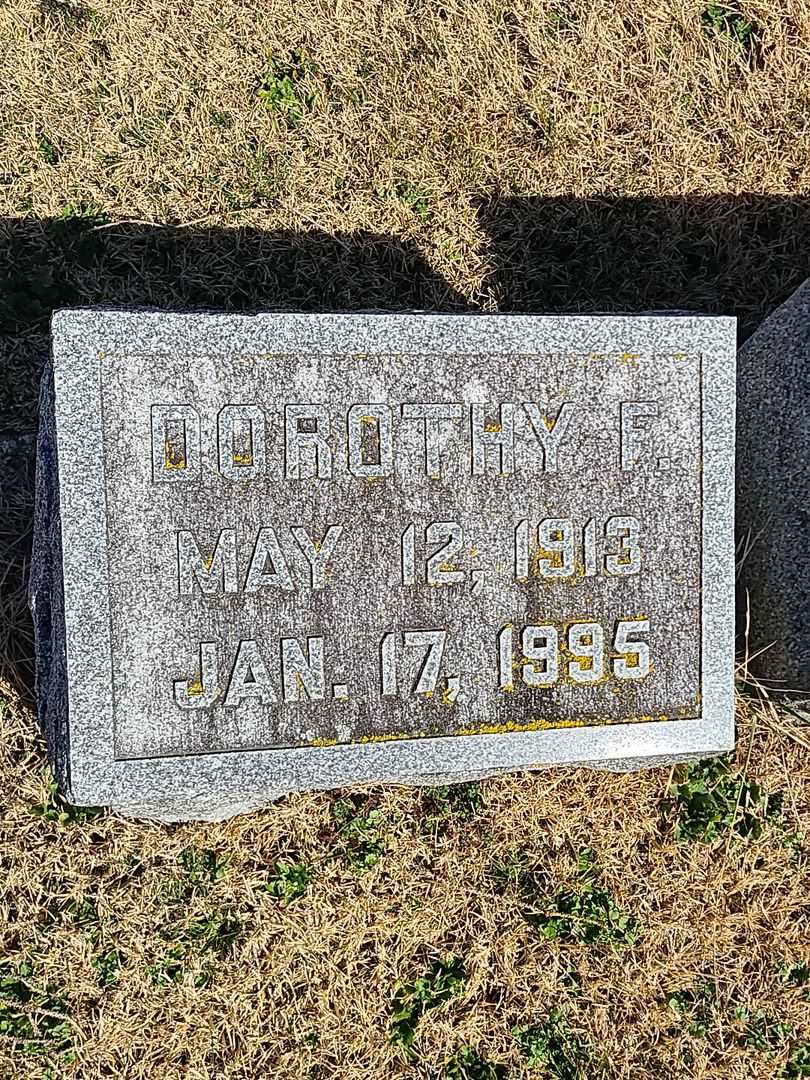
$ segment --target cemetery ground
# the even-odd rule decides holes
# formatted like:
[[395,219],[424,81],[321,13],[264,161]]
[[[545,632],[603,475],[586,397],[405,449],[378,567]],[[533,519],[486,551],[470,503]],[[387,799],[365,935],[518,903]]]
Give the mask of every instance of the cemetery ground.
[[738,760],[618,776],[581,770],[509,777],[446,788],[361,790],[287,797],[271,810],[219,824],[169,826],[139,823],[63,804],[51,787],[30,714],[5,686],[2,698],[2,740],[0,1074],[4,1077],[250,1077],[266,1073],[289,1078],[445,1077],[449,1080],[546,1077],[562,1080],[628,1077],[806,1077],[810,1057],[810,957],[808,953],[808,807],[810,800],[807,733],[766,708],[740,700]]
[[149,825],[63,804],[51,787],[31,709],[31,641],[25,606],[37,385],[54,307],[97,303],[233,309],[634,310],[683,307],[738,315],[744,337],[810,273],[808,166],[810,14],[804,2],[681,2],[650,9],[619,3],[322,3],[253,6],[224,0],[173,5],[15,0],[0,7],[0,215],[0,659],[4,673],[0,696],[0,1078],[181,1077],[388,1078],[785,1077],[810,1076],[810,770],[805,712],[756,701],[740,672],[737,754],[728,761],[618,776],[581,770],[510,776],[454,788],[369,790],[290,796],[266,811],[214,825]]

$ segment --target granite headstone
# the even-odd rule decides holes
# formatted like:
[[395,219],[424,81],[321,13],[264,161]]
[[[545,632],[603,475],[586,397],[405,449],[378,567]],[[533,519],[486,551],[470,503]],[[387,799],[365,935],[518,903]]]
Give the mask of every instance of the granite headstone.
[[288,791],[365,782],[419,783],[464,779],[510,769],[581,763],[619,769],[724,751],[733,743],[733,587],[734,319],[676,315],[590,316],[267,314],[248,316],[83,310],[53,316],[53,365],[43,379],[32,600],[37,636],[40,716],[57,776],[70,799],[164,819],[217,818],[261,805]]
[[739,578],[739,626],[749,639],[739,645],[748,653],[750,674],[762,682],[771,693],[786,692],[810,700],[810,635],[806,632],[810,613],[810,400],[810,280],[769,317],[740,350],[738,358],[739,389],[737,499]]

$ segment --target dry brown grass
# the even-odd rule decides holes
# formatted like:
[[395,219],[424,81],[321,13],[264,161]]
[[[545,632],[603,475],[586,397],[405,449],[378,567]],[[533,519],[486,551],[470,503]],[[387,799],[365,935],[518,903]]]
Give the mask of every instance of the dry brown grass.
[[[784,792],[784,815],[758,839],[676,842],[660,808],[670,775],[664,769],[619,777],[580,770],[491,780],[482,785],[484,806],[470,819],[452,815],[440,835],[425,830],[425,796],[409,790],[373,790],[367,801],[383,813],[383,852],[376,866],[361,875],[346,864],[327,794],[291,796],[269,810],[221,824],[173,826],[135,823],[107,816],[80,823],[45,822],[31,810],[47,798],[47,774],[29,715],[13,704],[3,715],[0,936],[5,973],[26,969],[31,988],[62,998],[75,1063],[31,1056],[9,1037],[0,1040],[0,1073],[3,1077],[252,1078],[265,1072],[284,1078],[434,1077],[460,1045],[474,1045],[485,1059],[511,1065],[510,1078],[544,1075],[522,1064],[510,1027],[540,1022],[559,1005],[586,1049],[582,1076],[767,1078],[779,1076],[795,1043],[810,1036],[810,992],[783,983],[779,968],[810,959],[808,854],[797,857],[785,836],[810,832],[810,773],[806,750],[788,734],[773,731],[764,712],[740,706],[740,755],[767,793]],[[576,852],[591,846],[617,904],[638,921],[638,941],[627,949],[544,940],[523,920],[518,888],[499,884],[496,866],[520,850],[548,889],[576,881]],[[460,995],[425,1015],[418,1027],[412,1064],[387,1041],[395,986],[425,973],[431,960],[451,953],[463,959],[468,977]],[[158,986],[149,970],[167,953],[179,928],[200,919],[236,919],[242,931],[223,957],[213,957],[210,985],[194,985],[207,960],[191,948],[175,981]],[[667,994],[709,982],[718,985],[706,1036],[692,1035],[666,1004]],[[314,874],[305,895],[287,904],[264,889],[278,860],[304,861]],[[733,1017],[737,1007],[794,1027],[772,1055],[743,1044],[747,1024]],[[192,881],[181,860],[188,848],[215,854],[225,869],[220,879]],[[104,987],[93,961],[115,948],[121,958],[115,981]],[[27,1014],[41,1022],[34,999]]]
[[[745,0],[752,27],[741,45],[733,33],[707,33],[702,21],[713,0],[694,0],[640,7],[626,0],[480,0],[474,3],[403,0],[306,0],[293,6],[213,0],[173,4],[68,0],[8,0],[0,8],[0,216],[0,347],[9,378],[0,387],[0,429],[33,428],[34,384],[46,345],[47,316],[54,306],[93,302],[226,307],[472,307],[534,310],[687,307],[740,313],[746,332],[810,272],[810,7],[806,1]],[[292,105],[261,97],[287,68],[293,72]]]
[[[57,217],[69,206],[95,206],[115,222],[384,235],[412,243],[433,270],[467,301],[493,304],[488,277],[493,268],[475,201],[512,197],[667,196],[807,193],[810,183],[809,129],[810,9],[804,0],[746,2],[745,13],[757,25],[748,50],[727,35],[709,36],[700,29],[705,0],[639,7],[626,0],[574,3],[538,0],[420,3],[410,0],[359,2],[308,0],[290,7],[204,0],[177,5],[95,2],[91,8],[62,0],[13,0],[0,10],[0,58],[7,90],[0,108],[3,138],[0,214]],[[298,87],[302,119],[294,128],[259,96],[272,56],[286,63],[294,53],[305,58]]]
[[[680,306],[739,312],[747,330],[810,271],[810,6],[803,0],[746,0],[743,11],[757,26],[744,45],[703,32],[704,0],[639,7],[626,0],[526,0],[246,3],[223,0],[171,4],[10,0],[0,7],[0,371],[0,432],[34,429],[36,377],[47,345],[47,314],[60,304],[101,302],[224,307],[398,307],[555,309]],[[47,773],[29,711],[7,686],[0,725],[0,977],[23,978],[33,995],[16,1012],[1,981],[0,1010],[0,1076],[212,1080],[270,1075],[286,1080],[441,1076],[443,1062],[465,1043],[527,1078],[509,1027],[541,1021],[559,1004],[585,1047],[585,1076],[634,1077],[779,1077],[793,1043],[810,1035],[808,993],[780,981],[779,966],[810,960],[807,861],[785,846],[785,835],[810,832],[810,765],[789,718],[775,728],[765,712],[741,705],[739,759],[768,792],[785,791],[784,820],[739,843],[676,843],[660,812],[669,774],[659,771],[617,777],[581,771],[493,780],[483,784],[484,811],[470,820],[453,817],[437,839],[424,831],[425,796],[406,790],[375,791],[369,801],[384,815],[382,858],[366,875],[354,872],[340,853],[330,795],[301,795],[229,824],[163,827],[104,817],[61,825],[30,810],[47,799]],[[616,901],[639,921],[639,940],[626,950],[544,941],[522,919],[519,890],[493,880],[493,867],[521,849],[549,890],[576,880],[576,851],[592,846]],[[7,484],[0,526],[3,663],[18,675],[29,651],[20,603],[29,487]],[[469,973],[462,994],[422,1018],[411,1064],[387,1041],[393,991],[452,951]],[[185,927],[205,919],[238,921],[242,931],[221,957],[188,948],[175,982],[157,986],[154,971]],[[666,1004],[667,992],[717,983],[708,1037],[694,1036]],[[286,905],[264,889],[277,861],[288,859],[312,866],[315,878],[303,897]],[[745,1044],[740,1007],[794,1027],[772,1056]],[[272,108],[259,94],[274,66],[294,65],[302,57],[291,106]],[[216,880],[189,881],[182,852],[215,852],[227,870]],[[27,1015],[35,1035],[63,1022],[72,1064],[59,1052],[59,1039],[20,1036]],[[115,950],[122,963],[107,986],[94,962]],[[194,985],[209,964],[210,984]]]
[[[806,191],[810,11],[806,3],[751,0],[743,9],[759,28],[756,56],[701,32],[702,0],[646,7],[600,0],[583,4],[490,0],[475,3],[361,2],[310,0],[288,7],[202,0],[176,5],[94,2],[92,11],[75,3],[18,1],[4,6],[5,135],[9,176],[2,195],[10,213],[59,214],[67,202],[91,201],[119,220],[223,224],[226,220],[268,228],[309,225],[332,231],[366,230],[424,237],[431,258],[467,292],[480,280],[474,217],[460,205],[467,197],[489,192],[551,195]],[[271,56],[286,58],[295,51],[308,58],[303,90],[315,98],[300,127],[291,131],[256,95]],[[428,235],[415,214],[382,190],[404,180],[425,188],[436,211]],[[55,165],[43,160],[32,135],[48,137],[61,156]],[[260,205],[241,209],[250,175],[265,192]],[[448,243],[459,257],[447,259]]]

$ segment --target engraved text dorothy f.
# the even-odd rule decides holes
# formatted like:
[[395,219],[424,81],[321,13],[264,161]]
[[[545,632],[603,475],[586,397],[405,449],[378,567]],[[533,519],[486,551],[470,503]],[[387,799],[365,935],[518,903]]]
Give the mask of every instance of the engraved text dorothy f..
[[[550,412],[533,402],[460,403],[411,402],[402,404],[364,403],[350,405],[338,421],[322,403],[285,403],[278,438],[283,459],[282,470],[285,480],[331,479],[341,462],[350,475],[370,479],[392,476],[396,470],[395,451],[399,429],[421,441],[421,461],[411,465],[428,477],[439,478],[449,454],[461,454],[472,477],[490,474],[511,475],[516,472],[516,447],[519,441],[532,450],[542,472],[557,473],[561,451],[577,408],[566,401]],[[272,449],[271,425],[258,405],[227,405],[204,423],[195,407],[187,404],[154,405],[151,412],[152,472],[154,482],[182,483],[198,480],[210,464],[227,480],[251,480],[267,472]],[[215,432],[216,446],[205,447],[205,432]]]

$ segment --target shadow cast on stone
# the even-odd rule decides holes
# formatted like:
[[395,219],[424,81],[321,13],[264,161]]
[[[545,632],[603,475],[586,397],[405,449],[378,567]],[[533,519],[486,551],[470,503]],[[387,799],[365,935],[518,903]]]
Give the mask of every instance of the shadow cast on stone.
[[[202,229],[115,224],[107,226],[87,218],[0,220],[0,531],[0,673],[30,693],[33,671],[30,621],[25,604],[33,498],[33,463],[39,375],[49,352],[48,323],[53,309],[89,305],[134,306],[170,309],[346,311],[391,310],[546,312],[690,310],[737,315],[742,340],[810,273],[810,199],[755,195],[645,198],[491,197],[476,203],[488,276],[483,294],[470,301],[436,273],[414,243],[368,233],[330,235],[316,230],[263,232],[251,229]],[[759,433],[740,431],[740,439],[759,438]]]

